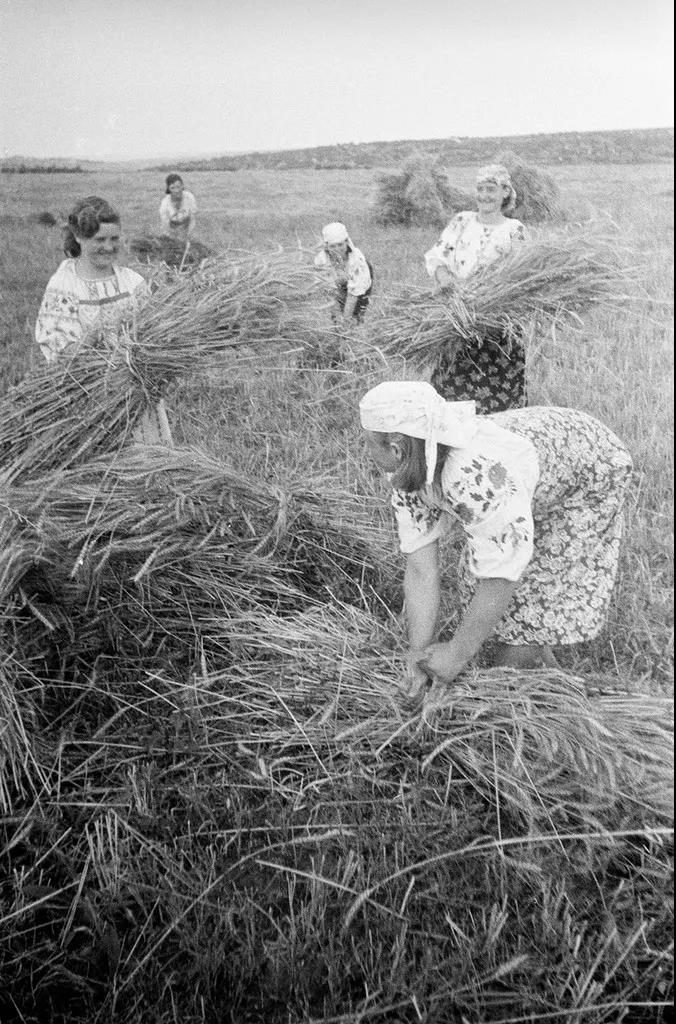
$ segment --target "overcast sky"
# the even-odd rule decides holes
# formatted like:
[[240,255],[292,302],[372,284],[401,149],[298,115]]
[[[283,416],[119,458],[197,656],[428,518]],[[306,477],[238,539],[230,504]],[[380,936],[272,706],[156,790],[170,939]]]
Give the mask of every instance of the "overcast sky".
[[668,0],[335,0],[73,0],[0,0],[0,155],[117,159],[206,154],[381,140],[673,126],[672,5]]

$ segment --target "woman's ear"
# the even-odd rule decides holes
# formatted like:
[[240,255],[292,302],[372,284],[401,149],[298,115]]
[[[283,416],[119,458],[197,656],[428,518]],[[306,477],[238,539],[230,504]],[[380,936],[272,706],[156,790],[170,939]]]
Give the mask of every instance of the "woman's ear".
[[396,460],[397,464],[401,465],[405,458],[405,454],[402,443],[396,439],[394,439],[389,441],[389,447],[392,454]]

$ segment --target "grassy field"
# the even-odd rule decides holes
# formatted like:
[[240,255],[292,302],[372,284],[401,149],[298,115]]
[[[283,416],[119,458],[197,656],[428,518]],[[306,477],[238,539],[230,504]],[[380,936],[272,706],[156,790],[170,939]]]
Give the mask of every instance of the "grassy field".
[[[510,1024],[522,1021],[645,1022],[672,1020],[670,813],[658,784],[666,750],[660,728],[672,682],[672,359],[673,186],[670,165],[598,165],[549,168],[561,187],[570,223],[588,234],[612,236],[633,266],[640,300],[531,341],[529,376],[532,403],[582,407],[608,424],[629,446],[635,465],[620,576],[607,629],[598,640],[561,654],[566,676],[517,681],[479,671],[443,722],[410,724],[397,706],[395,681],[402,653],[396,596],[387,611],[332,600],[297,613],[284,624],[253,612],[227,624],[228,655],[162,661],[157,652],[133,672],[96,666],[75,673],[66,642],[58,666],[45,669],[35,651],[20,649],[13,615],[1,611],[2,821],[0,825],[0,1019],[10,1021],[271,1024]],[[342,488],[372,507],[383,553],[392,542],[383,483],[366,464],[355,404],[369,385],[406,369],[373,356],[314,370],[271,352],[269,359],[224,361],[223,372],[179,382],[169,401],[174,434],[250,479],[281,487]],[[341,219],[377,269],[373,316],[398,284],[426,284],[421,256],[436,232],[377,225],[373,171],[193,173],[185,180],[199,201],[198,239],[220,250],[312,248],[327,220]],[[42,211],[61,218],[78,196],[99,193],[119,207],[127,236],[156,231],[162,178],[138,174],[1,175],[0,395],[39,363],[31,331],[45,283],[61,259],[59,230],[35,222]],[[401,573],[394,556],[382,554],[389,595],[397,593]],[[456,183],[469,188],[473,170],[461,168]],[[12,575],[8,543],[0,581]]]

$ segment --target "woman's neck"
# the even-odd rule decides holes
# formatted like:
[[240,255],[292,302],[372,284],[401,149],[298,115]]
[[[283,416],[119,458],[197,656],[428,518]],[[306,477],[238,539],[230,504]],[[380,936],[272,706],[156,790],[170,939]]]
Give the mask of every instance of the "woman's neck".
[[81,256],[76,259],[76,269],[79,276],[85,280],[104,280],[114,276],[114,266],[111,264],[109,269],[102,269],[93,267],[87,257]]
[[506,218],[502,212],[498,212],[494,214],[485,215],[478,213],[478,218],[479,222],[485,225],[497,225],[503,222]]

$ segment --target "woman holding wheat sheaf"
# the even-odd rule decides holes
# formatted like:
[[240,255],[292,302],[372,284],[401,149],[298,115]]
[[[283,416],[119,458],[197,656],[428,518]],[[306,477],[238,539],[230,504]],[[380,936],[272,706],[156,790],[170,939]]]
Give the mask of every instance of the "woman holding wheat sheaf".
[[[506,168],[498,164],[491,164],[479,169],[476,185],[478,212],[470,211],[458,213],[445,228],[437,244],[425,254],[426,270],[441,289],[452,289],[456,281],[462,281],[509,253],[514,245],[526,240],[524,225],[520,221],[509,216],[515,209],[516,195]],[[525,378],[525,355],[523,343],[517,332],[502,331],[483,338],[480,344],[461,346],[439,352],[431,377],[431,383],[437,391],[449,400],[476,400],[478,412],[491,413],[525,406],[527,402]]]
[[[618,566],[624,496],[632,468],[631,457],[619,439],[599,421],[580,411],[566,408],[533,407],[477,417],[473,402],[447,402],[427,382],[385,382],[368,391],[360,403],[360,415],[374,462],[390,476],[401,549],[406,556],[404,591],[409,644],[409,695],[418,697],[431,678],[433,694],[442,694],[489,638],[495,639],[495,664],[518,668],[557,667],[551,647],[595,638],[604,623]],[[439,540],[453,520],[461,524],[467,540],[458,578],[463,615],[451,641],[433,642],[441,603]]]
[[[119,213],[102,197],[88,196],[76,203],[68,217],[63,247],[66,257],[48,282],[36,321],[35,337],[45,359],[50,364],[75,355],[91,329],[109,326],[113,332],[119,319],[133,305],[134,301],[147,293],[147,286],[143,277],[133,270],[118,263],[121,246],[121,222]],[[147,443],[173,443],[163,400],[153,410],[146,413],[136,438]]]

